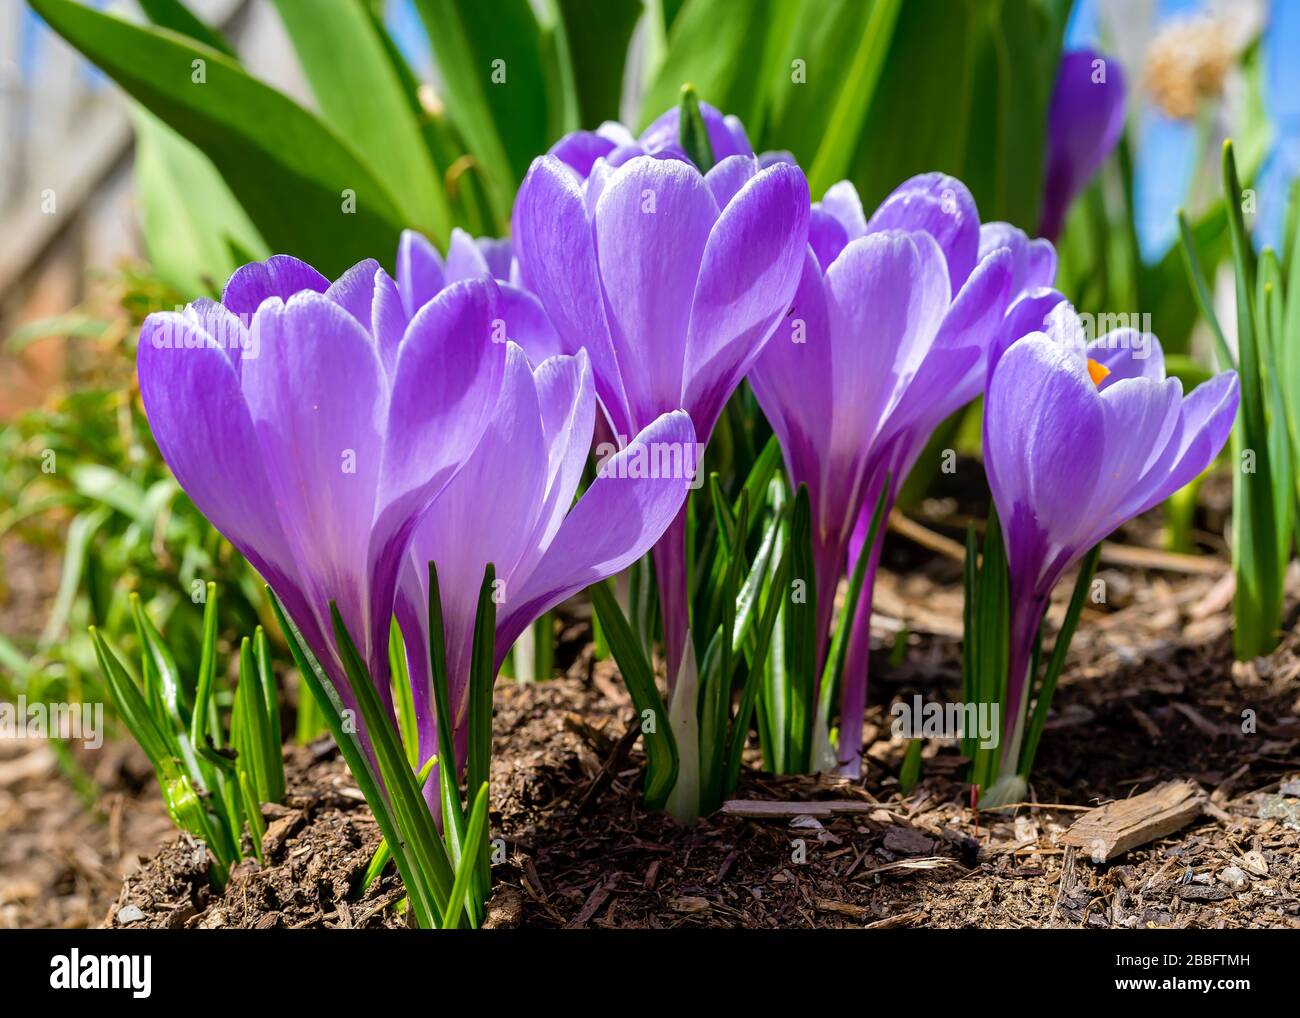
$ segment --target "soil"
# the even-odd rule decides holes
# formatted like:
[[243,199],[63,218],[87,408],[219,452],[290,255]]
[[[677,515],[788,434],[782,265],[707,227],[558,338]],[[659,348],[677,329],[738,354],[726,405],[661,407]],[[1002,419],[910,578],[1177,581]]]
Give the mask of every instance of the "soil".
[[[1242,664],[1232,662],[1229,606],[1232,590],[1220,557],[1165,558],[1142,551],[1152,540],[1151,523],[1138,520],[1119,536],[1119,564],[1103,564],[1105,603],[1086,608],[1042,744],[1027,805],[999,813],[973,811],[956,743],[927,741],[921,782],[904,796],[896,781],[905,743],[890,733],[888,705],[899,697],[960,698],[960,567],[939,541],[929,550],[892,538],[877,586],[866,774],[862,781],[765,775],[753,748],[736,798],[792,803],[783,817],[757,819],[721,811],[689,829],[640,806],[641,746],[624,738],[634,714],[612,664],[595,660],[580,610],[566,621],[557,655],[565,674],[536,685],[497,684],[491,830],[506,846],[495,868],[489,925],[543,927],[1300,927],[1300,637],[1288,635],[1273,655]],[[361,896],[355,888],[380,836],[368,809],[329,742],[286,749],[290,790],[284,805],[270,809],[267,867],[249,861],[235,872],[223,896],[211,892],[203,848],[170,829],[159,849],[161,808],[151,782],[119,790],[122,821],[94,819],[52,771],[0,782],[0,918],[5,924],[194,927],[399,927],[401,890],[391,871]],[[1103,864],[1062,844],[1063,833],[1086,810],[1174,778],[1190,780],[1206,795],[1202,813],[1187,825]],[[852,814],[815,817],[799,805],[829,799],[862,803]],[[934,501],[912,514],[925,525],[954,520],[954,506]],[[98,859],[100,872],[92,879],[75,860],[80,852]],[[1220,550],[1213,529],[1197,536],[1209,552]],[[1292,576],[1291,604],[1300,592],[1300,576]]]

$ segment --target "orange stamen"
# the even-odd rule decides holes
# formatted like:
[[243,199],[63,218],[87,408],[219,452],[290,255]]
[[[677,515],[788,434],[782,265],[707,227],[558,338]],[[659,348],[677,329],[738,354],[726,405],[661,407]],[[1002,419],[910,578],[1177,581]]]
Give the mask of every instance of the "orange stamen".
[[1095,386],[1099,386],[1104,379],[1111,373],[1110,370],[1095,360],[1089,358],[1087,362],[1087,370]]

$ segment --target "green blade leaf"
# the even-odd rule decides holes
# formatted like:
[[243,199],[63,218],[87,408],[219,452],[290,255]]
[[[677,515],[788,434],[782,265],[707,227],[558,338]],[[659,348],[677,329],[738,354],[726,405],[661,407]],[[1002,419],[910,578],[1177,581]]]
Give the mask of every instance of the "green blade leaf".
[[237,59],[236,53],[222,35],[195,16],[180,0],[138,0],[141,8],[149,19],[156,25],[189,37],[202,44],[219,51],[233,59]]
[[[467,759],[467,789],[474,789],[489,784],[492,740],[493,687],[497,669],[495,656],[497,587],[494,565],[488,563],[480,589],[473,634],[470,673]],[[479,853],[477,890],[485,901],[490,888],[490,861],[485,842]]]
[[[319,119],[247,73],[227,56],[166,30],[137,26],[115,16],[98,13],[70,0],[31,0],[31,6],[48,24],[164,122],[194,143],[209,157],[272,249],[308,260],[325,275],[334,277],[365,257],[378,257],[391,268],[403,219],[395,200],[349,145]],[[344,213],[345,190],[355,196],[355,212]]]
[[810,500],[806,484],[801,484],[795,498],[790,530],[791,580],[801,586],[787,598],[784,608],[784,662],[789,685],[789,711],[787,765],[791,773],[806,773],[810,766],[816,708],[816,669],[818,654],[817,597]]
[[334,737],[336,743],[378,823],[408,893],[419,895],[414,904],[418,921],[427,927],[434,925],[426,886],[399,833],[396,817],[363,748],[355,727],[344,728],[346,709],[333,684],[269,585],[266,590],[303,682],[310,691]]
[[335,641],[352,692],[358,703],[397,825],[398,832],[414,863],[415,887],[408,887],[414,905],[418,897],[423,897],[430,921],[436,923],[445,908],[453,879],[453,872],[412,769],[407,761],[391,719],[384,707],[373,680],[350,635],[335,602],[331,602],[330,609]]
[[196,689],[194,709],[190,723],[190,740],[196,748],[205,746],[205,737],[210,736],[214,746],[220,746],[220,730],[211,723],[215,708],[212,695],[217,665],[217,653],[216,646],[218,625],[217,610],[217,590],[215,582],[209,581],[206,585],[206,597],[203,615],[203,631],[199,674]]
[[491,5],[472,0],[416,0],[417,9],[424,21],[457,126],[482,170],[488,198],[498,224],[503,228],[510,222],[510,199],[533,158],[545,151],[552,139],[548,135],[549,112],[547,76],[543,66],[543,44],[540,26],[528,0],[496,0]]
[[278,689],[272,668],[269,642],[263,627],[258,626],[255,631],[253,645],[258,680],[264,709],[265,727],[264,739],[265,753],[265,770],[267,778],[266,801],[279,802],[283,799],[285,788],[282,745],[283,741],[280,718]]
[[637,713],[644,719],[648,711],[653,722],[653,731],[647,732],[643,721],[643,740],[648,760],[645,782],[645,800],[649,808],[658,809],[665,803],[677,780],[678,754],[668,716],[642,645],[636,636],[605,581],[591,585],[589,589],[593,604]]
[[148,257],[158,274],[184,297],[219,296],[223,283],[239,265],[234,252],[235,247],[260,260],[269,256],[270,250],[210,160],[194,145],[138,104],[131,104],[136,137],[135,192],[140,209],[141,229]]
[[619,119],[619,99],[630,41],[642,8],[641,0],[557,0],[574,79],[581,125],[592,130],[605,121]]
[[688,83],[683,85],[680,91],[679,108],[679,141],[681,148],[702,173],[706,173],[713,167],[715,160],[707,129],[700,110],[699,98],[693,86]]
[[273,0],[325,118],[363,157],[396,201],[402,215],[413,226],[444,244],[451,231],[451,215],[438,175],[399,76],[387,54],[377,28],[361,0]]
[[821,195],[832,184],[848,174],[861,127],[870,108],[890,50],[890,43],[901,5],[901,0],[873,0],[869,16],[845,71],[843,85],[831,108],[830,116],[809,172],[810,193]]
[[486,782],[479,786],[470,814],[461,863],[457,868],[453,885],[443,915],[443,928],[457,928],[461,914],[467,914],[472,927],[476,924],[473,911],[465,907],[466,894],[475,878],[474,860],[486,856],[488,845],[486,837],[489,788]]

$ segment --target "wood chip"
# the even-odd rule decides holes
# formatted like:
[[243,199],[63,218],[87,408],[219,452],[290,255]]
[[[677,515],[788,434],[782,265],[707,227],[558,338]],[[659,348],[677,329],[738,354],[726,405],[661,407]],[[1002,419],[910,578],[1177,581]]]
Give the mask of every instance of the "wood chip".
[[865,929],[887,929],[905,926],[909,926],[923,918],[925,914],[923,910],[915,910],[907,912],[900,913],[866,924]]
[[867,814],[878,808],[876,804],[855,800],[789,801],[755,800],[729,800],[722,805],[721,813],[728,815],[760,819],[787,819],[806,816],[826,818],[836,815],[857,814]]
[[689,914],[696,914],[710,911],[712,907],[708,899],[696,896],[678,896],[669,900],[668,905],[674,911]]
[[613,884],[612,879],[597,884],[580,911],[566,927],[571,929],[584,927],[591,919],[608,898]]
[[846,902],[814,896],[813,901],[814,906],[818,911],[838,914],[857,921],[863,921],[872,913],[865,907]]
[[1201,814],[1205,798],[1198,786],[1188,781],[1170,781],[1142,794],[1107,804],[1081,816],[1064,835],[1063,844],[1081,849],[1094,863],[1107,862],[1130,850],[1181,829]]

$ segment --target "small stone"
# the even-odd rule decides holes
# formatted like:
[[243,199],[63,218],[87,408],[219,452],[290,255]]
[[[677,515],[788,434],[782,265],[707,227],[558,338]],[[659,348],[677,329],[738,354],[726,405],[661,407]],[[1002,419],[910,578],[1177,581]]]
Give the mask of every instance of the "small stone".
[[887,832],[884,839],[883,846],[887,851],[902,855],[918,856],[931,854],[935,847],[935,840],[913,828],[895,827]]
[[1251,850],[1235,861],[1248,872],[1259,877],[1266,877],[1269,873],[1268,863],[1262,853],[1258,850]]
[[139,921],[144,919],[144,913],[139,907],[132,904],[128,904],[120,908],[116,914],[116,921],[122,924],[126,924]]
[[1240,890],[1244,888],[1248,882],[1248,878],[1246,874],[1242,869],[1235,865],[1231,865],[1223,869],[1219,874],[1219,879],[1226,885],[1234,890]]

